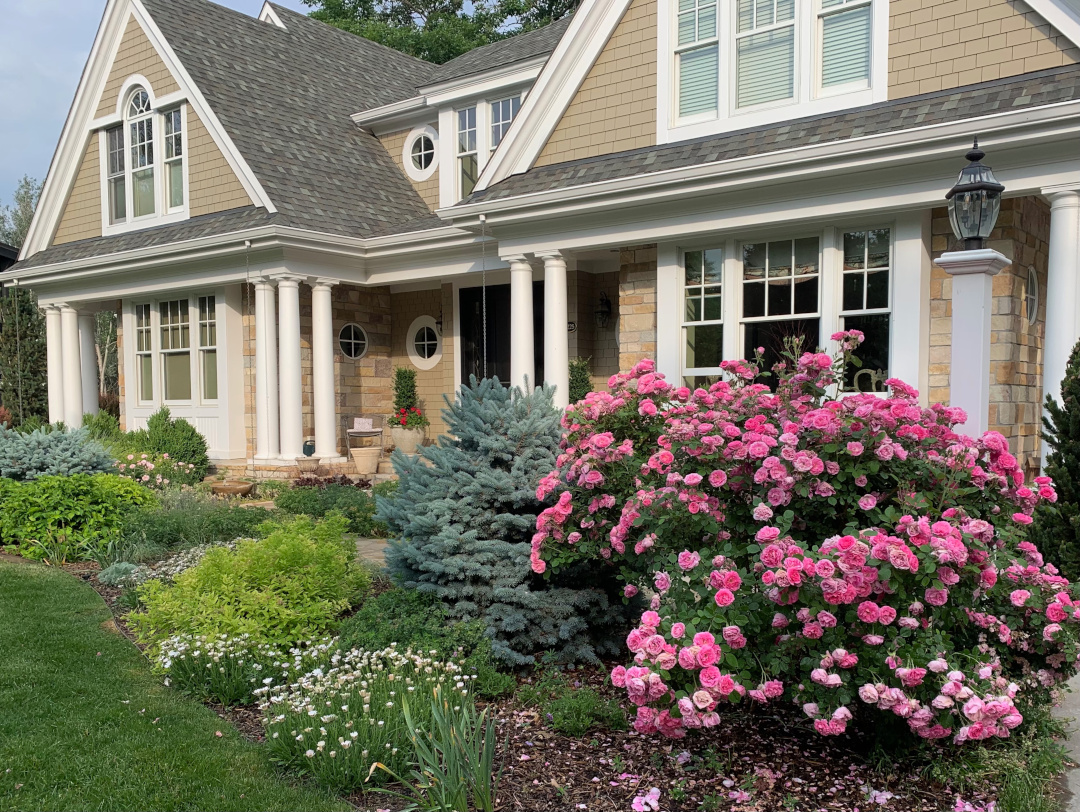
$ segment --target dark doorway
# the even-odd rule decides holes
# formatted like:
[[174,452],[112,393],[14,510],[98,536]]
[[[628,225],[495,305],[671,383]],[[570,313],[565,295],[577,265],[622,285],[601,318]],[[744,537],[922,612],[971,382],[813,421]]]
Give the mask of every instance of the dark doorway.
[[[486,287],[487,335],[487,377],[496,377],[505,384],[520,385],[521,382],[511,382],[510,357],[511,324],[510,315],[510,285],[491,285]],[[484,287],[462,288],[459,292],[459,307],[461,346],[461,383],[467,385],[472,374],[479,379],[484,377]],[[543,374],[543,282],[533,282],[533,322],[535,361],[535,377],[530,376],[530,383],[535,384]]]

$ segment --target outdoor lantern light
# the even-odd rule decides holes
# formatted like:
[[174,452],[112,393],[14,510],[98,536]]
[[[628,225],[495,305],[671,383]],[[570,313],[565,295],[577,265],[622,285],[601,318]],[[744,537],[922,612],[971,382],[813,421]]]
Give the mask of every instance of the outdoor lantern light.
[[601,292],[598,306],[595,312],[595,322],[597,327],[602,329],[607,327],[612,311],[612,304],[606,293]]
[[957,239],[963,241],[965,250],[983,249],[985,240],[990,236],[1000,212],[1000,197],[1005,187],[998,183],[991,168],[980,163],[985,153],[979,149],[976,137],[972,150],[965,154],[970,163],[961,171],[957,182],[947,194],[949,217],[952,229]]

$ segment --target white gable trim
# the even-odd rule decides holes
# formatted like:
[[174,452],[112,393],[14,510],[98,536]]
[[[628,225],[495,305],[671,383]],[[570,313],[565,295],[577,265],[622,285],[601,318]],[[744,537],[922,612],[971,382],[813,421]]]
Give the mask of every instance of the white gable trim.
[[275,10],[269,2],[264,2],[263,6],[258,17],[259,21],[267,22],[276,26],[281,29],[288,30]]
[[1071,41],[1075,46],[1080,46],[1080,16],[1067,0],[1028,0],[1028,4],[1042,17]]
[[129,20],[134,16],[181,88],[180,92],[192,105],[255,205],[262,206],[272,213],[276,210],[262,186],[240,154],[206,101],[139,0],[108,0],[104,13],[42,189],[41,198],[20,254],[20,260],[46,249],[58,228],[92,134],[97,108]]
[[577,12],[522,105],[521,109],[499,147],[489,160],[476,185],[477,192],[511,175],[526,171],[534,164],[554,130],[633,0],[586,0]]

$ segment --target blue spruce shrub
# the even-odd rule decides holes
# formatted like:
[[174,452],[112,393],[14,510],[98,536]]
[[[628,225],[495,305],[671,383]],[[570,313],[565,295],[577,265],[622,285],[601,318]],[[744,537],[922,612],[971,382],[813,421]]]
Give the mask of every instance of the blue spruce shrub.
[[392,577],[403,586],[438,596],[452,620],[482,620],[493,645],[493,657],[507,665],[534,663],[536,654],[551,651],[559,662],[597,662],[602,655],[617,653],[628,622],[618,584],[592,571],[560,573],[558,578],[546,578],[532,573],[528,554],[537,516],[542,508],[535,495],[539,479],[554,469],[560,437],[560,413],[552,405],[552,390],[544,388],[525,395],[519,389],[509,390],[494,379],[474,379],[443,412],[449,434],[411,458],[395,451],[392,464],[401,480],[394,498],[379,497],[376,518],[388,525],[393,537],[386,557]]
[[113,470],[113,460],[100,443],[91,440],[85,429],[70,431],[59,431],[46,427],[27,433],[22,433],[0,425],[0,477],[21,481],[34,480],[41,476],[103,473]]

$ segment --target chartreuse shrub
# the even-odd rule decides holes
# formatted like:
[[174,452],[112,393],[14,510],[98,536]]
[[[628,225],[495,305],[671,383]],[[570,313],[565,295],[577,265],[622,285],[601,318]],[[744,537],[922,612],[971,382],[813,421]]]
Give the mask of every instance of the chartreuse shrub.
[[91,439],[85,430],[63,431],[47,427],[24,433],[0,425],[0,477],[18,481],[31,480],[44,476],[99,473],[113,470],[113,459],[99,443]]
[[355,546],[344,538],[345,520],[337,516],[318,523],[304,517],[280,524],[261,540],[239,540],[234,548],[216,547],[205,552],[198,564],[180,573],[168,584],[152,579],[137,589],[143,610],[129,615],[129,623],[140,641],[157,648],[163,639],[179,634],[240,636],[247,634],[252,641],[281,645],[322,637],[333,627],[336,617],[359,601],[370,584],[370,573],[355,560]]
[[892,379],[888,398],[858,393],[836,400],[835,391],[863,336],[851,331],[832,336],[843,348],[842,357],[790,353],[773,390],[759,383],[759,369],[745,362],[724,362],[729,379],[695,391],[670,385],[646,362],[611,380],[611,393],[594,393],[569,411],[560,465],[540,483],[538,496],[555,501],[539,517],[532,555],[533,570],[548,577],[581,565],[622,578],[627,596],[648,587],[656,596],[626,641],[634,662],[611,676],[637,706],[636,730],[679,737],[688,729],[719,725],[718,705],[736,701],[796,703],[822,735],[840,734],[853,718],[885,713],[921,738],[964,742],[1006,736],[1023,721],[1022,707],[1047,701],[1047,690],[1076,672],[1080,610],[1077,591],[1025,537],[1035,507],[1058,498],[1048,477],[1027,485],[1004,437],[992,431],[975,440],[952,432],[965,416],[960,408],[921,408],[915,390]]
[[0,533],[5,543],[15,544],[22,555],[55,563],[77,559],[107,559],[118,540],[126,518],[137,508],[154,504],[154,495],[131,481],[109,474],[74,474],[69,476],[43,476],[27,482],[0,480]]
[[485,626],[481,621],[453,622],[448,618],[446,609],[438,598],[428,593],[398,588],[393,588],[369,599],[355,613],[344,620],[338,631],[341,649],[381,650],[395,644],[401,649],[427,653],[434,651],[443,657],[461,661],[466,671],[476,675],[475,689],[478,694],[488,697],[498,697],[512,692],[517,683],[513,675],[499,671],[493,660],[491,641],[485,634]]
[[559,434],[559,412],[552,407],[552,390],[542,388],[528,394],[505,388],[496,380],[472,381],[443,413],[449,431],[437,446],[424,447],[414,459],[395,453],[392,460],[400,483],[392,499],[378,499],[377,519],[385,522],[396,539],[391,543],[386,556],[392,577],[403,586],[433,595],[442,602],[451,621],[482,621],[497,660],[513,666],[532,662],[536,652],[551,650],[563,661],[597,661],[600,654],[614,652],[626,626],[613,571],[593,566],[566,567],[554,579],[542,579],[529,570],[529,543],[540,507],[534,492],[539,479],[555,465]]

